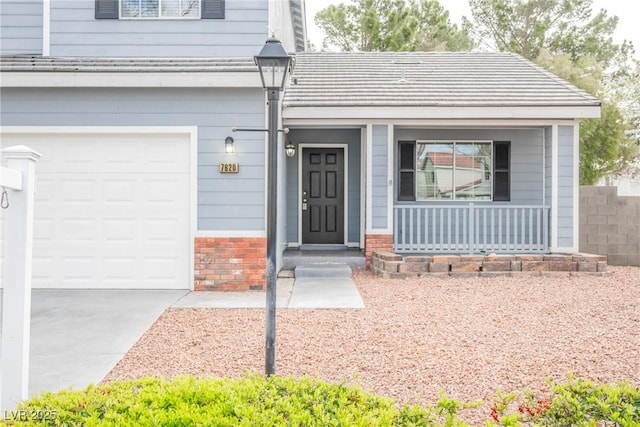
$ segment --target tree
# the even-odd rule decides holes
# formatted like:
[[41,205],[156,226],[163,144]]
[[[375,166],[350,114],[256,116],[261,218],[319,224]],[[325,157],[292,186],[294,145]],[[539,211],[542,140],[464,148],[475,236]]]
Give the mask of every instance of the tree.
[[613,42],[612,35],[618,25],[618,18],[607,14],[607,10],[600,10],[593,18],[591,8],[593,0],[469,0],[473,23],[465,19],[464,27],[471,30],[477,42],[499,50],[517,53],[534,62],[543,48],[553,55],[568,54],[574,63],[584,56],[592,57],[605,69],[620,62],[625,62],[633,51],[632,43],[626,41],[619,45]]
[[603,176],[622,169],[633,153],[631,144],[625,133],[624,118],[616,106],[605,101],[602,105],[601,118],[584,120],[580,127],[580,184],[585,185],[593,185]]
[[324,46],[334,45],[343,51],[440,51],[447,50],[451,51],[468,50],[472,47],[472,42],[466,32],[450,22],[448,12],[442,8],[437,0],[356,0],[350,4],[332,5],[318,12],[315,17],[315,21],[325,34]]
[[629,130],[632,120],[621,112],[619,99],[611,96],[613,88],[621,78],[634,51],[631,43],[626,41],[621,44],[614,43],[612,37],[618,22],[618,18],[608,16],[606,10],[601,10],[593,16],[591,8],[593,0],[470,0],[473,22],[465,19],[463,27],[473,34],[474,38],[489,48],[518,53],[602,100],[602,113],[599,119],[584,120],[581,125],[580,146],[580,184],[593,185],[599,178],[624,166],[631,154],[631,143]]

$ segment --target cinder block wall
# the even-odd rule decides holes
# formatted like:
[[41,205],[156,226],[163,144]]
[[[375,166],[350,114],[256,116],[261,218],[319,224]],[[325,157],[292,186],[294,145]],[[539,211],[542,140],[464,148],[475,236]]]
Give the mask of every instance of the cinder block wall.
[[608,265],[640,266],[640,197],[626,196],[617,196],[617,187],[580,186],[580,251],[583,252],[608,256]]

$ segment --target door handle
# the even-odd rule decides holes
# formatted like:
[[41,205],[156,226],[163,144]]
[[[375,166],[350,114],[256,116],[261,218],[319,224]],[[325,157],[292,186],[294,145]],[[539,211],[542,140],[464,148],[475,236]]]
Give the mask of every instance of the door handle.
[[305,211],[306,211],[308,206],[307,200],[305,197],[302,201],[302,210]]

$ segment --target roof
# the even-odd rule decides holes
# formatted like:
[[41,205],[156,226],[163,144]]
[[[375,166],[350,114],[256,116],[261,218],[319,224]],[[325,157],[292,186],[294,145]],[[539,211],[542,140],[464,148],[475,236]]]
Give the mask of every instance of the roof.
[[284,96],[284,107],[351,107],[355,106],[386,107],[442,106],[463,107],[491,106],[500,107],[541,106],[562,106],[597,107],[601,105],[599,100],[520,56],[512,53],[455,52],[349,52],[345,53],[311,52],[301,52],[296,55],[295,67],[290,84]]
[[180,72],[250,72],[257,73],[258,69],[252,58],[127,58],[73,57],[44,57],[36,55],[15,55],[11,56],[0,56],[0,72],[26,72],[30,71],[39,72],[169,72],[173,73]]

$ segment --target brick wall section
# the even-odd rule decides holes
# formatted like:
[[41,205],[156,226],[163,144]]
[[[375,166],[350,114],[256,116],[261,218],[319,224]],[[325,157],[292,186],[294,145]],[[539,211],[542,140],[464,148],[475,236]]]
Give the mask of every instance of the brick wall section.
[[194,287],[196,291],[208,290],[227,291],[261,290],[265,288],[266,280],[266,238],[220,237],[208,237],[204,238],[195,238],[195,259],[194,272],[195,276]]
[[375,252],[391,252],[393,249],[393,236],[386,234],[365,234],[365,250],[366,268],[369,269],[371,268],[372,257]]
[[580,251],[598,254],[607,256],[609,265],[617,265],[640,266],[640,197],[634,196],[617,196],[617,187],[580,186],[580,206],[579,227]]
[[606,275],[607,265],[605,256],[585,254],[511,255],[443,255],[421,256],[404,256],[388,252],[375,252],[372,257],[372,269],[377,275],[388,278],[406,278],[424,276],[487,277],[513,276],[596,275]]

